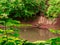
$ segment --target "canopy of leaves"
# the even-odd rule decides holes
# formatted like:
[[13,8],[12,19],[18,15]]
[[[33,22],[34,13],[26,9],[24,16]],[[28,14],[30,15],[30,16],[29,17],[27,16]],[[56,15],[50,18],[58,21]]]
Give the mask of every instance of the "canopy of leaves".
[[53,18],[57,17],[60,13],[60,0],[49,0],[48,2],[49,6],[47,10],[48,17],[53,17]]
[[42,10],[38,8],[41,7],[43,11],[45,8],[42,6],[46,6],[44,4],[46,3],[42,0],[0,0],[0,15],[7,16],[8,16],[12,18],[16,18],[17,17],[26,19],[27,17],[27,20],[30,16],[30,18],[39,11]]

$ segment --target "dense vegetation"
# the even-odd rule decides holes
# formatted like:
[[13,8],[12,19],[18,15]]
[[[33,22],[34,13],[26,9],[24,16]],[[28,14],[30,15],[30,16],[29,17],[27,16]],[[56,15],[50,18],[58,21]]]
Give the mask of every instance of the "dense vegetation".
[[[44,6],[45,2],[41,0],[35,1],[37,0],[1,0],[0,3],[0,15],[3,16],[7,16],[11,18],[14,18],[14,19],[17,18],[21,18],[25,20],[32,18],[34,15],[40,11],[41,11],[42,8],[42,10],[46,9],[44,8],[45,4]],[[41,6],[41,10],[40,7],[40,5]],[[9,2],[9,3],[8,4],[8,2]],[[13,17],[11,17],[11,16],[12,16]]]
[[[15,20],[18,18],[21,19],[22,18],[24,20],[28,20],[29,22],[29,19],[33,19],[33,17],[37,14],[35,13],[42,12],[45,14],[47,15],[45,16],[52,18],[50,17],[54,18],[57,17],[60,13],[60,0],[50,0],[47,2],[49,6],[46,5],[46,0],[0,0],[0,25],[2,26],[3,24],[4,28],[0,29],[0,45],[47,45],[45,44],[50,45],[60,45],[60,37],[55,38],[42,42],[37,41],[39,42],[32,42],[32,43],[28,41],[20,39],[19,36],[21,36],[17,33],[20,32],[17,30],[20,30],[15,27],[19,27],[21,24],[20,25],[20,21]],[[60,31],[55,31],[51,29],[50,28],[50,32],[60,34]],[[46,11],[46,7],[48,7],[47,9]]]
[[60,0],[49,0],[48,3],[49,7],[48,5],[47,13],[48,17],[52,17],[53,18],[57,17],[60,13]]
[[[13,30],[4,30],[0,29],[0,45],[60,45],[60,37],[53,38],[45,41],[42,41],[30,42],[26,40],[21,40],[23,39],[18,38],[18,34]],[[55,31],[51,29],[50,29],[53,33],[57,32]],[[60,31],[59,30],[59,32],[60,32]]]

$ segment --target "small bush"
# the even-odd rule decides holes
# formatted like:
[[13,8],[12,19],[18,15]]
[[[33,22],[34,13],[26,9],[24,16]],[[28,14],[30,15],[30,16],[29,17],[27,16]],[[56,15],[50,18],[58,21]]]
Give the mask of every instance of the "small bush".
[[9,37],[5,36],[1,36],[3,37],[0,37],[0,45],[22,45],[23,41],[19,39],[14,37],[10,37],[9,35]]

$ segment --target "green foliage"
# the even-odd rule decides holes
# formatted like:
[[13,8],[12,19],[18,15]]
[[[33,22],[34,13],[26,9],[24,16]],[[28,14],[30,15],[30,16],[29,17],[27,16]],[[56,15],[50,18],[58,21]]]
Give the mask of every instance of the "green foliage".
[[8,36],[10,37],[5,36],[1,36],[0,39],[0,45],[22,45],[23,41],[24,40],[20,40],[19,38],[12,37]]
[[[17,18],[15,19],[19,18],[23,18],[24,20],[28,20],[34,18],[32,17],[36,15],[35,14],[39,12],[40,10],[40,12],[44,12],[45,14],[46,6],[45,4],[46,0],[37,0],[39,1],[35,0],[0,0],[0,24],[5,26],[5,30],[0,29],[0,45],[60,45],[60,37],[51,39],[47,41],[43,42],[38,43],[40,42],[35,42],[37,43],[23,41],[16,37],[21,36],[17,33],[19,33],[18,28],[17,30],[16,26],[20,26],[20,22],[16,20],[13,19]],[[49,17],[53,17],[51,18],[57,17],[57,16],[60,12],[60,2],[59,4],[60,0],[49,0],[48,4],[49,2],[49,6],[47,10],[47,16]],[[49,29],[51,30],[49,31],[55,33],[60,34],[60,31],[58,30]]]
[[27,42],[23,45],[60,45],[60,37],[55,37],[57,38],[54,38],[47,40],[43,42],[42,41],[34,42]]
[[[17,17],[22,18],[25,20],[29,19],[34,16],[37,12],[44,10],[45,9],[44,5],[45,7],[45,1],[43,0],[0,0],[0,14],[2,17],[0,18],[5,17],[7,17],[5,16],[12,18],[19,18]],[[41,8],[40,9],[40,7],[41,7]]]
[[[14,31],[12,30],[4,30],[0,29],[0,35],[1,33],[0,40],[0,45],[60,45],[60,37],[53,38],[46,41],[42,41],[34,42],[30,42],[26,40],[26,41],[20,39],[12,35],[9,35],[11,34],[9,33],[14,34]],[[4,34],[9,34],[7,35]],[[2,36],[2,34],[3,34],[3,35]]]
[[60,30],[49,29],[49,31],[56,34],[60,34]]
[[47,41],[49,43],[52,45],[60,45],[60,37],[56,37],[58,38],[53,38]]
[[49,6],[47,10],[47,16],[50,17],[54,18],[58,16],[60,13],[60,0],[49,0],[48,2]]
[[0,20],[0,24],[6,26],[10,26],[8,27],[13,26],[20,26],[20,21],[14,20],[10,18],[5,19],[5,18],[1,19]]
[[40,10],[41,12],[46,13],[46,0],[41,0],[40,5]]
[[0,29],[0,45],[22,45],[23,44],[23,40],[19,39],[18,37],[19,35],[16,31],[12,30],[4,30]]
[[19,32],[17,33],[16,29],[15,31],[13,30],[4,30],[0,29],[0,33],[1,35],[5,35],[17,37],[19,36]]

